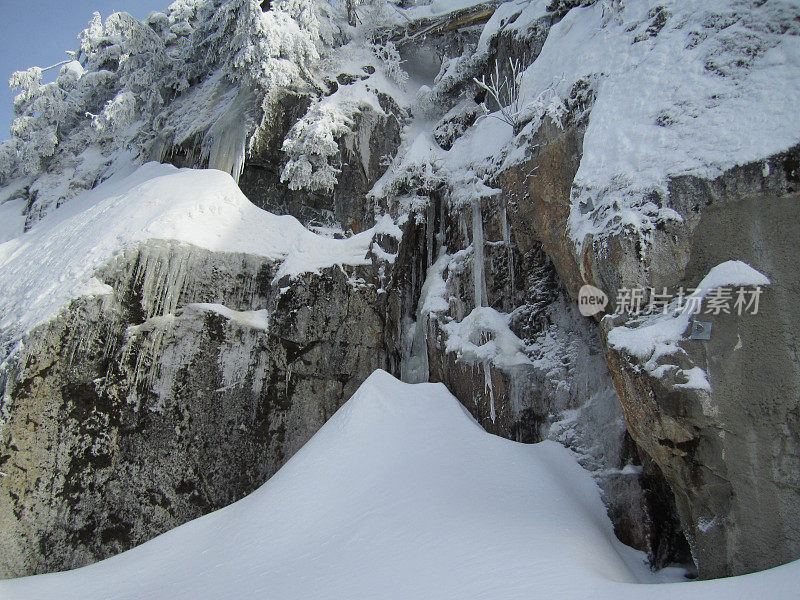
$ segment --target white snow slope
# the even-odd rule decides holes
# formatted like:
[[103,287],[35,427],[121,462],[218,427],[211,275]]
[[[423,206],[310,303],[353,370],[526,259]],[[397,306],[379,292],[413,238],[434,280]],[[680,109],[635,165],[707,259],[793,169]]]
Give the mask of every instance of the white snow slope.
[[282,262],[276,277],[316,271],[329,266],[369,264],[368,251],[375,232],[382,227],[383,220],[374,228],[343,240],[331,239],[312,233],[291,216],[278,216],[258,208],[243,195],[230,175],[216,170],[177,169],[169,165],[147,163],[125,177],[116,177],[74,199],[39,222],[28,233],[16,232],[16,236],[0,245],[0,339],[13,340],[51,316],[75,297],[83,294],[96,270],[121,253],[128,245],[151,239],[166,239],[189,243],[208,250],[246,253],[267,257]]
[[[800,143],[800,111],[796,110],[800,89],[800,7],[796,0],[772,0],[764,3],[739,0],[614,0],[573,9],[551,29],[540,55],[524,74],[520,92],[523,104],[532,102],[550,89],[565,99],[576,81],[595,82],[596,97],[584,138],[581,162],[573,184],[570,234],[579,248],[589,233],[600,239],[628,228],[647,234],[657,222],[680,217],[653,200],[652,192],[666,199],[668,178],[684,174],[713,179],[732,167],[762,160]],[[542,16],[547,0],[517,3],[525,8],[512,27],[521,30]],[[503,6],[484,32],[484,42],[503,15],[515,9],[510,3]]]
[[800,562],[752,575],[708,582],[645,584],[655,580],[642,563],[643,556],[617,542],[594,483],[566,449],[552,442],[524,446],[483,432],[442,384],[404,384],[379,370],[275,476],[253,494],[228,507],[184,525],[119,556],[73,571],[0,582],[0,596],[5,600],[238,599],[478,599],[606,599],[753,599],[767,592],[771,599],[796,598]]

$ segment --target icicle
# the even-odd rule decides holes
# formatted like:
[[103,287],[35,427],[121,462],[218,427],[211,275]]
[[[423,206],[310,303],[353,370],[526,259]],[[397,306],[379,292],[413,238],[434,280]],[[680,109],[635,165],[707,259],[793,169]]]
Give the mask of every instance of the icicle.
[[427,207],[426,224],[426,240],[427,262],[428,269],[433,264],[434,260],[433,254],[434,252],[434,236],[435,214],[435,207],[432,200],[430,199]]
[[445,199],[441,199],[439,203],[439,227],[436,235],[437,245],[441,248],[445,247],[446,235],[446,208],[448,203]]
[[174,155],[174,144],[172,136],[167,136],[161,135],[155,139],[150,148],[150,160],[158,162],[164,162],[167,157]]
[[404,305],[405,304],[403,313],[406,315],[414,314],[411,308],[413,301],[413,299],[416,295],[416,290],[415,290],[417,279],[417,260],[412,260],[411,269],[411,293],[406,296]]
[[419,316],[416,322],[407,316],[404,320],[404,329],[401,347],[402,353],[400,369],[401,373],[401,380],[407,383],[418,383],[427,382],[429,378],[429,371],[427,341],[427,316]]
[[208,159],[208,167],[230,173],[237,183],[244,167],[247,147],[247,134],[249,113],[253,107],[254,97],[250,92],[240,91],[226,112],[211,126],[203,140],[202,149],[202,159]]
[[459,210],[458,214],[459,216],[458,221],[459,231],[461,238],[468,241],[468,233],[469,229],[467,223],[466,214],[464,210]]
[[412,359],[413,369],[411,382],[418,383],[427,382],[429,378],[429,370],[427,340],[427,328],[428,320],[427,316],[420,315],[415,323],[414,332],[414,336],[412,340]]
[[484,260],[484,240],[481,207],[481,202],[480,198],[474,198],[472,202],[472,227],[473,261],[474,299],[475,308],[488,305],[485,279]]
[[373,111],[361,111],[361,118],[357,135],[358,152],[365,175],[369,178],[371,171],[370,167],[371,161],[371,149],[372,135],[375,128],[378,123],[379,115]]
[[508,268],[510,280],[512,307],[513,305],[513,299],[515,292],[514,265],[513,258],[513,250],[511,242],[510,228],[508,223],[507,214],[507,209],[505,200],[501,199],[500,203],[501,209],[502,230],[504,244],[507,252]]
[[[76,352],[78,349],[78,345],[75,340],[75,336],[73,335],[70,340],[70,350],[67,370],[71,370]],[[77,322],[76,315],[73,314],[70,319],[69,330],[74,330],[77,326],[79,329],[80,325]]]
[[144,260],[140,260],[135,279],[135,285],[141,281],[143,307],[146,312],[148,319],[157,316],[161,316],[172,313],[176,310],[183,292],[187,285],[187,279],[189,272],[188,263],[189,259],[188,255],[181,257],[169,257],[169,249],[165,251],[158,249],[156,258],[145,255]]
[[483,368],[485,384],[485,393],[488,393],[490,401],[490,416],[493,423],[495,422],[496,418],[493,388],[493,383],[492,383],[490,366],[488,361],[484,361],[482,364]]

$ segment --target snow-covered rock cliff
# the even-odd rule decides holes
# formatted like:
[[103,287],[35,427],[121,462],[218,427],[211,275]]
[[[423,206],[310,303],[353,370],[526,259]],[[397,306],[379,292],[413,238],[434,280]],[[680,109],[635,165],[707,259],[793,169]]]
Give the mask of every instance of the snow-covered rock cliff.
[[[0,155],[0,321],[2,408],[0,415],[0,570],[7,576],[74,568],[120,552],[254,491],[306,442],[376,368],[411,382],[441,381],[487,431],[520,442],[560,442],[594,478],[618,539],[646,553],[653,568],[693,561],[703,578],[751,572],[800,558],[794,515],[800,506],[797,327],[791,313],[796,285],[800,128],[793,100],[800,94],[800,8],[793,2],[606,0],[412,3],[225,0],[180,0],[140,23],[124,13],[93,21],[55,82],[43,85],[37,69],[15,75],[17,119]],[[696,298],[701,312],[713,286],[764,285],[758,315],[711,314],[711,340],[688,339],[694,316],[684,311],[647,316],[623,314],[623,291],[638,288],[645,306],[659,293],[701,285],[711,286]],[[610,304],[594,319],[582,316],[575,299],[585,283],[606,293]],[[752,277],[720,280],[731,264]]]

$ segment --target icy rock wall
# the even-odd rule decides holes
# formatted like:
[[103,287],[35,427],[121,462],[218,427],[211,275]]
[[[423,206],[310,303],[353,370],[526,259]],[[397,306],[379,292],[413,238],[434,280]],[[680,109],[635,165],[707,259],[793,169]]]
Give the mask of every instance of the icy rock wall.
[[[656,195],[632,191],[620,199],[652,228],[628,232],[612,219],[577,241],[572,226],[613,212],[613,204],[576,184],[590,124],[604,124],[610,113],[592,112],[604,77],[619,77],[617,60],[564,85],[557,115],[512,124],[514,161],[500,149],[471,174],[481,194],[458,198],[444,153],[483,126],[481,102],[498,109],[473,83],[496,65],[505,76],[514,62],[531,68],[528,84],[562,85],[542,64],[552,28],[559,76],[567,59],[586,50],[587,66],[606,51],[591,39],[620,43],[634,54],[684,35],[695,14],[676,20],[667,9],[638,2],[566,2],[501,4],[487,25],[415,38],[416,55],[443,56],[441,73],[420,87],[415,117],[432,135],[417,147],[401,131],[405,117],[388,95],[380,96],[383,115],[362,110],[332,160],[340,176],[332,194],[288,190],[280,182],[282,140],[312,102],[305,92],[290,91],[275,105],[275,119],[245,163],[239,184],[257,205],[339,234],[369,227],[377,209],[391,213],[404,234],[385,264],[356,273],[333,270],[273,284],[273,267],[253,258],[213,256],[152,243],[100,275],[114,293],[79,299],[56,320],[30,334],[18,362],[4,365],[3,462],[0,557],[5,574],[21,574],[74,566],[102,558],[241,496],[269,475],[309,437],[373,368],[383,367],[410,380],[444,381],[486,430],[521,442],[556,439],[573,449],[597,480],[620,539],[648,552],[654,567],[689,558],[686,540],[702,577],[743,573],[798,558],[800,538],[791,518],[798,510],[797,327],[791,311],[796,296],[798,155],[797,147],[710,176],[672,177]],[[726,260],[743,260],[772,279],[759,319],[746,321],[719,315],[709,343],[684,343],[678,356],[667,357],[664,373],[703,369],[711,391],[647,373],[640,359],[603,342],[620,321],[606,318],[601,325],[578,315],[573,297],[585,282],[601,287],[612,299],[621,287],[695,285],[710,268]],[[754,29],[738,40],[724,15],[709,15],[684,49],[715,47],[701,71],[715,72],[721,89],[746,73],[778,35],[794,35],[797,18]],[[227,125],[214,150],[226,168],[239,172],[239,122]],[[750,24],[792,15],[788,3],[740,5]],[[659,142],[696,115],[675,110],[651,114]],[[191,137],[172,159],[181,164],[208,166]],[[326,83],[328,93],[363,80],[370,71],[360,68]],[[710,104],[695,107],[704,118],[733,94],[714,95]],[[423,165],[398,153],[385,180],[381,177],[398,148],[431,160]],[[766,44],[749,52],[742,40],[764,35]],[[493,143],[487,135],[453,153]],[[672,217],[656,223],[641,208]],[[675,13],[691,5],[665,1]]]
[[[611,297],[612,311],[618,289],[639,287],[672,290],[695,287],[711,268],[728,260],[742,260],[774,281],[766,290],[759,316],[703,315],[714,324],[711,342],[683,342],[679,356],[668,357],[658,362],[669,372],[702,368],[710,381],[710,391],[693,389],[682,379],[653,377],[643,366],[643,360],[604,345],[629,432],[642,452],[645,465],[652,460],[669,484],[700,577],[730,576],[774,566],[800,557],[800,538],[791,523],[800,503],[791,465],[798,460],[800,433],[795,416],[800,367],[794,347],[799,332],[795,320],[788,315],[796,292],[794,231],[799,220],[797,198],[798,148],[729,170],[718,178],[676,177],[669,182],[666,206],[680,215],[680,219],[664,223],[651,232],[644,252],[641,237],[635,233],[610,235],[603,241],[584,238],[580,254],[570,239],[567,222],[573,209],[570,192],[582,151],[584,121],[580,119],[563,129],[546,122],[533,138],[535,145],[529,160],[503,173],[500,183],[514,205],[512,223],[528,234],[515,237],[520,247],[535,239],[550,257],[564,287],[574,299],[584,282],[601,288]],[[601,340],[624,320],[605,320]]]
[[[472,204],[456,206],[434,193],[420,219],[408,219],[388,289],[387,337],[398,349],[399,373],[408,380],[443,381],[483,427],[494,434],[528,444],[551,438],[573,449],[582,465],[592,472],[601,489],[618,537],[628,544],[648,552],[655,567],[689,558],[670,493],[657,469],[643,464],[626,430],[617,394],[602,352],[596,323],[579,315],[541,243],[530,237],[527,221],[515,219],[517,207],[507,195],[497,195]],[[433,257],[428,257],[428,239],[436,240]],[[482,242],[482,249],[476,256],[475,241]],[[484,280],[475,286],[476,276]]]
[[[710,341],[683,340],[677,353],[657,360],[665,375],[657,378],[641,365],[645,361],[607,343],[606,350],[632,435],[662,469],[672,487],[702,575],[708,577],[737,574],[783,564],[800,556],[800,542],[794,518],[800,506],[800,485],[797,474],[800,463],[800,426],[796,406],[800,393],[800,359],[796,351],[799,328],[794,313],[798,289],[796,267],[799,256],[796,242],[799,219],[796,166],[800,151],[796,148],[758,163],[737,168],[712,181],[688,177],[671,181],[670,204],[684,216],[683,225],[660,234],[648,276],[660,285],[693,287],[714,267],[730,259],[742,260],[772,280],[761,291],[758,314],[703,314],[697,319],[713,323]],[[710,389],[697,389],[675,374],[698,368],[705,372]],[[608,318],[602,323],[606,334],[625,321]],[[664,255],[680,256],[680,261],[666,263]],[[604,271],[611,272],[616,261],[606,260]]]
[[182,523],[234,502],[260,485],[306,442],[373,370],[387,367],[375,288],[358,273],[345,273],[339,268],[273,283],[276,267],[267,260],[243,254],[214,253],[179,244],[151,241],[129,251],[97,274],[110,288],[107,293],[77,299],[54,319],[27,334],[22,352],[3,366],[4,389],[0,451],[4,476],[0,480],[0,570],[4,576],[26,575],[78,567],[124,551]]
[[[453,178],[435,179],[436,162],[433,177],[413,179],[376,200],[402,220],[404,233],[390,277],[384,285],[387,295],[386,336],[393,351],[389,358],[394,371],[409,381],[443,381],[487,431],[525,443],[555,438],[574,450],[599,483],[619,538],[648,553],[654,566],[690,560],[671,494],[658,469],[642,460],[626,430],[616,391],[602,355],[597,326],[581,317],[565,293],[566,261],[556,260],[562,248],[570,258],[565,228],[558,243],[538,235],[531,222],[529,205],[500,177],[478,188],[477,198],[448,190]],[[501,11],[493,19],[504,25],[479,53],[473,51],[478,39],[465,31],[463,44],[448,44],[447,36],[428,42],[447,55],[430,96],[445,106],[454,106],[433,127],[434,140],[446,151],[477,122],[472,98],[479,99],[471,80],[496,62],[507,66],[509,58],[527,65],[534,61],[557,17],[548,13],[528,27],[513,26],[520,9]],[[568,214],[570,187],[579,164],[581,135],[576,135],[573,144],[563,149],[548,165],[543,177],[554,181],[547,189],[550,197],[564,195],[564,214]],[[584,104],[565,123],[579,129]],[[537,142],[528,140],[529,151]]]

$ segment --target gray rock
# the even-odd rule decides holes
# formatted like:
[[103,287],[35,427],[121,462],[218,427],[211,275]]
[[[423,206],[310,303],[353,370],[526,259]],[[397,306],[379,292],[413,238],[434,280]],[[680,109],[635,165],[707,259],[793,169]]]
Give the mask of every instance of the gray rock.
[[[713,324],[710,341],[688,340],[680,344],[683,353],[662,359],[661,364],[683,369],[701,367],[711,384],[711,392],[681,388],[682,379],[653,377],[632,357],[607,348],[631,434],[659,465],[671,484],[702,578],[735,575],[776,566],[800,557],[800,535],[794,519],[800,506],[800,425],[796,408],[800,392],[800,357],[797,352],[800,329],[792,313],[800,293],[796,269],[800,256],[795,242],[800,218],[796,170],[798,148],[769,159],[769,175],[761,163],[739,167],[711,182],[686,177],[671,182],[671,203],[684,217],[684,225],[671,234],[683,260],[670,263],[660,255],[654,263],[652,278],[675,285],[695,286],[710,269],[727,260],[741,260],[770,277],[772,284],[763,288],[758,314],[701,315]],[[605,328],[610,329],[616,322],[606,319]]]
[[[6,365],[1,449],[4,477],[0,478],[0,573],[6,577],[75,568],[124,551],[180,524],[238,500],[259,486],[299,449],[376,368],[387,368],[375,285],[337,268],[273,284],[275,265],[260,257],[209,252],[185,245],[154,241],[144,244],[102,269],[97,276],[114,288],[113,295],[77,299],[57,317],[26,335],[24,351]],[[238,315],[225,309],[261,313]]]

